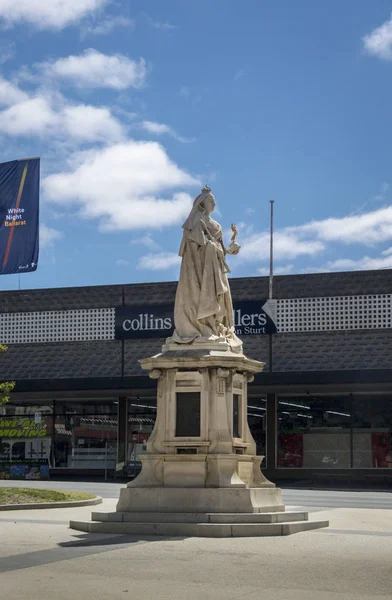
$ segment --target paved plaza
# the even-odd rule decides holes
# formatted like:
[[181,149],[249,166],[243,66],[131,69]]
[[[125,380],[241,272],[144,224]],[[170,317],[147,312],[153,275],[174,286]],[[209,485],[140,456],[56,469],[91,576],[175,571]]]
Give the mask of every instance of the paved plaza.
[[[1,597],[11,600],[60,600],[72,598],[87,600],[136,598],[145,600],[187,599],[235,600],[241,598],[277,600],[386,599],[392,597],[392,493],[331,492],[296,490],[286,490],[283,497],[309,502],[310,517],[330,520],[330,528],[297,534],[289,537],[212,539],[194,538],[167,539],[117,535],[81,534],[68,528],[69,519],[90,519],[91,507],[61,509],[9,511],[0,512],[0,551]],[[115,511],[119,485],[50,482],[50,488],[98,490],[107,495],[99,510]],[[349,503],[378,508],[351,508]],[[321,507],[322,498],[327,503],[333,507]],[[291,505],[288,509],[297,509],[300,505]]]

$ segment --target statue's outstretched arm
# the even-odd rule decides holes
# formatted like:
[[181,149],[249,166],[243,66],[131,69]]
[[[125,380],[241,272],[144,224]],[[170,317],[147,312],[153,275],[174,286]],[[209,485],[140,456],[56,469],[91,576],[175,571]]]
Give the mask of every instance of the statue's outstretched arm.
[[231,227],[233,234],[231,238],[231,242],[229,246],[226,251],[229,254],[234,255],[238,254],[241,247],[235,240],[238,233],[237,229],[235,224],[232,224]]

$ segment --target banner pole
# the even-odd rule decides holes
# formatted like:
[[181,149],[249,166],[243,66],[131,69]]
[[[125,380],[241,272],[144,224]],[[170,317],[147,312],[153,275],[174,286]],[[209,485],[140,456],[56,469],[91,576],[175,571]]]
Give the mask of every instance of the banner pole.
[[[269,300],[273,299],[273,235],[274,231],[273,229],[274,225],[273,220],[274,212],[273,214],[274,204],[274,200],[270,200],[270,262],[269,285]],[[269,335],[269,371],[273,373],[273,345],[272,332]]]
[[273,240],[274,228],[273,230],[274,225],[273,221],[274,215],[274,200],[270,200],[270,263],[269,286],[269,299],[273,299]]

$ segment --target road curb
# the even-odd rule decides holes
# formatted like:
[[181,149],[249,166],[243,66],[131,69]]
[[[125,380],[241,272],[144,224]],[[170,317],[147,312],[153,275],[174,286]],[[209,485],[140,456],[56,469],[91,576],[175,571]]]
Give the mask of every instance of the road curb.
[[75,501],[59,502],[44,502],[38,503],[16,504],[6,504],[0,505],[0,511],[25,510],[43,509],[60,508],[67,508],[88,506],[95,505],[102,503],[103,501],[102,497],[98,496],[91,499]]

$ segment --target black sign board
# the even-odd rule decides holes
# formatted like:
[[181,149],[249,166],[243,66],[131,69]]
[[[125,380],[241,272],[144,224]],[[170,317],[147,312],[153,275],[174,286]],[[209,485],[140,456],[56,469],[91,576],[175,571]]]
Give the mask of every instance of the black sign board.
[[[138,306],[123,306],[115,308],[115,339],[152,338],[166,338],[171,336],[174,330],[174,307],[171,303],[164,305]],[[256,335],[274,333],[278,332],[273,319],[273,301],[245,301],[235,303],[233,312],[236,335]]]
[[170,337],[174,330],[174,308],[172,304],[169,305],[141,306],[128,306],[116,307],[115,312],[115,339],[121,339],[148,338],[163,338]]

